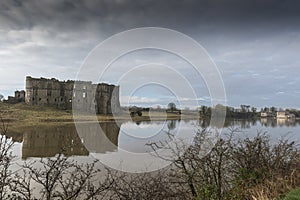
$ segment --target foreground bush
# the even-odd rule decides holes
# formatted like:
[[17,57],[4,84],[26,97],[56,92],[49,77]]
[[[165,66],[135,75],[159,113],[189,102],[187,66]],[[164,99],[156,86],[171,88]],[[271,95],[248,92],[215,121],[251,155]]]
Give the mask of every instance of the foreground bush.
[[300,197],[300,189],[295,189],[297,190],[294,190],[288,193],[286,197],[285,196],[284,200],[298,200]]

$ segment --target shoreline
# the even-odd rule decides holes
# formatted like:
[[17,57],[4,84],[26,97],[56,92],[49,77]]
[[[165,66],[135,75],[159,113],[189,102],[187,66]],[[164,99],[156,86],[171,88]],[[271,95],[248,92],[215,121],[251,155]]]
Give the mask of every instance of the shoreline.
[[[143,111],[143,116],[136,116],[132,117],[124,111],[115,116],[113,115],[96,115],[80,114],[75,120],[71,110],[61,110],[51,107],[45,107],[31,106],[24,103],[12,104],[4,103],[0,103],[0,122],[11,125],[21,127],[25,126],[46,125],[67,124],[71,124],[75,121],[79,123],[111,122],[116,121],[131,121],[135,122],[150,121],[180,120],[205,120],[205,118],[199,116],[199,113],[195,111],[183,112],[180,116],[179,114],[162,112],[157,111],[153,112],[149,112]],[[250,118],[232,118],[226,117],[225,121],[229,119],[240,120],[245,120],[260,119],[260,117]],[[300,120],[300,118],[296,118],[295,120]]]

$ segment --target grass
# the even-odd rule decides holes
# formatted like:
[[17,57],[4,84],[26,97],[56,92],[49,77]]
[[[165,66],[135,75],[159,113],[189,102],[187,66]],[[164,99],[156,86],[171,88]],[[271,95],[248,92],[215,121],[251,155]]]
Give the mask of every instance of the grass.
[[300,188],[298,189],[296,189],[287,194],[287,196],[283,199],[286,200],[300,200]]
[[[36,125],[46,124],[53,123],[55,124],[60,123],[74,123],[73,115],[71,110],[60,110],[53,107],[33,106],[28,105],[24,103],[13,104],[1,103],[0,101],[0,115],[4,121],[8,122],[16,127]],[[137,116],[131,118],[128,113],[124,112],[117,116],[109,115],[96,115],[96,119],[94,115],[80,115],[78,118],[79,121],[86,122],[95,121],[95,119],[100,122],[110,121],[115,120],[123,120],[144,121],[148,121],[150,120],[155,121],[164,120],[193,119],[197,116],[195,113],[188,113],[180,115],[176,114],[161,112],[143,112],[143,115],[141,117]]]

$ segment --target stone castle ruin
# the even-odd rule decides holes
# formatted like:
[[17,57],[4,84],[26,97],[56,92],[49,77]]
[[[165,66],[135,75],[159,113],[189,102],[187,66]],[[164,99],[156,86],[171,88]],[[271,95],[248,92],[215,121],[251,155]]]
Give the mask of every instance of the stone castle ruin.
[[65,81],[60,81],[54,78],[50,79],[42,78],[33,78],[27,75],[26,80],[26,87],[25,102],[30,105],[37,106],[52,106],[56,107],[60,109],[71,109],[73,108],[82,111],[89,112],[96,111],[97,114],[111,114],[120,111],[119,92],[119,86],[112,85],[104,83],[94,84],[90,81],[75,81],[71,80]]
[[25,100],[25,92],[24,90],[18,91],[19,90],[15,91],[15,96],[8,96],[8,99],[6,100],[3,101],[5,102],[14,104],[15,103],[24,102]]

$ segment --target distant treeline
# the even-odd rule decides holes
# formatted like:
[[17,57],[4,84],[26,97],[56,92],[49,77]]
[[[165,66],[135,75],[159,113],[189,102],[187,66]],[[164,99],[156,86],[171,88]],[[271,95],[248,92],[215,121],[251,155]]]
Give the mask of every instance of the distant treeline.
[[[194,110],[187,108],[182,109],[182,111],[188,111],[190,112],[197,111],[200,113],[200,117],[203,118],[210,118],[212,114],[213,113],[217,115],[222,115],[226,110],[226,118],[234,118],[247,119],[256,118],[260,117],[261,113],[261,112],[265,112],[272,113],[274,117],[278,111],[285,111],[291,114],[294,114],[296,118],[300,118],[300,110],[295,109],[291,108],[284,109],[282,108],[277,108],[273,106],[271,107],[266,107],[259,109],[253,106],[247,105],[243,105],[243,104],[238,108],[217,104],[219,105],[217,105],[213,107],[203,105],[201,106],[196,110]],[[167,110],[179,110],[181,109],[177,109],[175,104],[173,103],[169,103],[167,108],[163,108],[160,106],[158,106],[154,108],[146,107],[148,108],[142,107],[137,107],[143,111],[150,111],[148,110],[159,112],[164,112]],[[127,110],[131,108],[129,107],[123,107],[123,110]]]
[[240,108],[236,108],[219,104],[214,107],[202,106],[199,108],[200,116],[204,118],[209,117],[211,117],[212,112],[219,113],[222,111],[226,110],[226,117],[229,118],[241,118],[243,119],[260,117],[261,112],[269,112],[276,116],[277,111],[285,111],[295,115],[295,117],[300,117],[300,110],[294,109],[285,109],[273,107],[267,107],[261,108],[260,112],[256,107],[255,107],[248,105],[240,105]]

